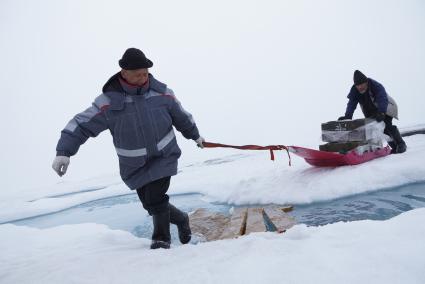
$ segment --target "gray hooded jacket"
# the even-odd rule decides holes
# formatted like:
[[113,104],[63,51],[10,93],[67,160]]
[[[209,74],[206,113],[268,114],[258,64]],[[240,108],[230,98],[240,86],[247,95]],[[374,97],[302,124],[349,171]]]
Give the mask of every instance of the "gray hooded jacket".
[[109,79],[103,88],[103,93],[96,98],[91,107],[76,115],[66,126],[62,131],[56,148],[58,156],[71,156],[76,154],[80,146],[90,137],[95,137],[101,132],[109,128],[119,160],[121,178],[130,189],[136,189],[160,178],[177,174],[177,161],[181,154],[181,151],[177,144],[173,126],[187,138],[195,140],[200,137],[197,127],[190,113],[185,111],[175,96],[172,90],[149,74],[149,88],[127,88],[120,83],[120,74],[118,73]]

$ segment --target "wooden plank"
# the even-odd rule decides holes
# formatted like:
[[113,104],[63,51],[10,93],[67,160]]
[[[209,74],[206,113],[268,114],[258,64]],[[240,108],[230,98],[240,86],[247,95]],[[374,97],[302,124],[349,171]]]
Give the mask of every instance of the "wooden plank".
[[293,211],[294,207],[290,205],[285,205],[287,206],[279,206],[278,209],[279,209],[286,213]]
[[248,213],[246,227],[245,235],[246,235],[253,232],[267,232],[266,227],[264,222],[263,213],[264,208],[248,208]]
[[284,232],[296,224],[296,222],[294,218],[285,213],[282,209],[283,208],[275,207],[265,208],[265,214],[269,217],[270,221],[274,224],[278,232]]
[[247,218],[247,209],[245,208],[234,208],[234,210],[230,219],[230,220],[224,228],[220,237],[218,238],[221,239],[235,238],[237,237],[245,234],[245,230]]
[[231,216],[229,217],[223,214],[215,212],[211,212],[202,208],[197,210],[189,216],[192,233],[197,235],[206,241],[212,241],[220,239],[225,239],[234,238],[254,232],[276,231],[283,232],[291,227],[296,223],[294,218],[284,212],[289,212],[294,208],[291,206],[282,206],[272,205],[265,208],[235,208]]
[[197,210],[189,215],[191,229],[193,234],[195,234],[204,237],[206,241],[210,241],[217,240],[221,236],[224,229],[230,221],[230,217],[228,217],[223,214],[215,212],[211,212],[203,208]]

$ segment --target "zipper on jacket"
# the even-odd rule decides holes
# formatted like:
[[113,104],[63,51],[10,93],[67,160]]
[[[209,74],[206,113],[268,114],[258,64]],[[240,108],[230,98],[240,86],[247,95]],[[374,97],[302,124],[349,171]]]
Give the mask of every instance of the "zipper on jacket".
[[138,105],[139,103],[138,99],[136,96],[133,100],[135,104],[134,105],[137,113],[137,117],[139,126],[138,128],[139,128],[143,137],[144,146],[147,150],[146,158],[148,159],[150,156],[150,152],[148,149],[148,145],[147,145],[145,132],[143,131],[143,127],[142,123],[141,116],[142,115]]

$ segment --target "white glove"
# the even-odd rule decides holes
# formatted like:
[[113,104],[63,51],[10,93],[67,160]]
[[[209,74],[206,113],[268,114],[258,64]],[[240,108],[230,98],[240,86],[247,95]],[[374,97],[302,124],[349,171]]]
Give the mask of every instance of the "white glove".
[[204,148],[203,143],[204,141],[205,143],[205,139],[201,136],[196,140],[194,141],[196,142],[198,147],[200,148]]
[[53,162],[52,167],[56,173],[60,176],[62,176],[66,173],[68,166],[70,162],[70,158],[66,156],[56,156]]

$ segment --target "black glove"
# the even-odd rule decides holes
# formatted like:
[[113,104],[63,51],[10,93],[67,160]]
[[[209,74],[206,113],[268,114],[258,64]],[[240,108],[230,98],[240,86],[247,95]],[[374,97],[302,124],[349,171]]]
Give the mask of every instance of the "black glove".
[[386,115],[384,114],[386,113],[377,113],[375,116],[376,121],[379,122],[380,122],[384,120]]
[[338,121],[345,120],[347,119],[346,116],[342,116],[338,118]]

